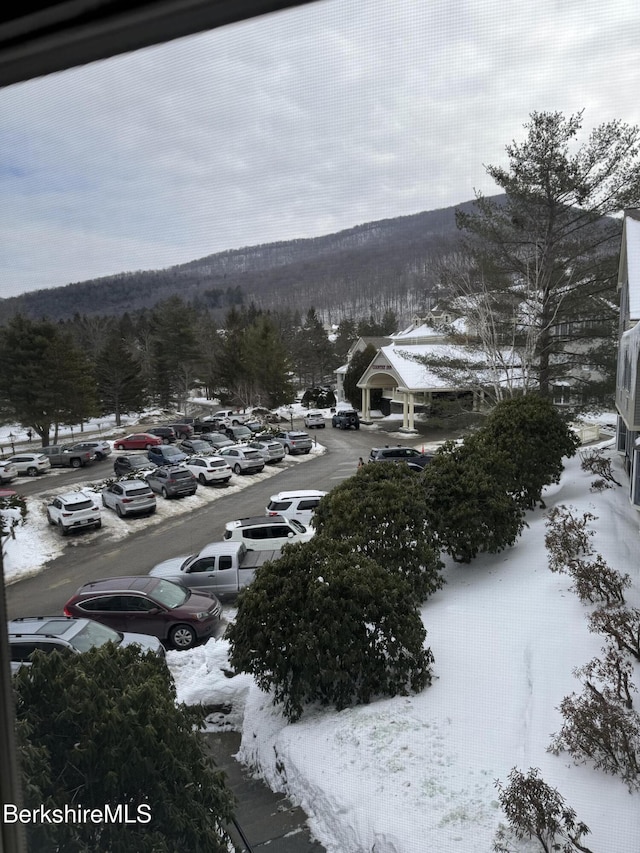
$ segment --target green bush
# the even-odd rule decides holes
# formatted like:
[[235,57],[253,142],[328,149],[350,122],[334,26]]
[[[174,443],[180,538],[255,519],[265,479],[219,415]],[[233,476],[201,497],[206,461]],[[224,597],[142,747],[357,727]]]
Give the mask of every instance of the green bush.
[[420,603],[444,584],[440,571],[443,567],[431,528],[427,522],[425,492],[418,474],[404,465],[385,462],[364,465],[356,474],[335,487],[323,498],[314,515],[314,527],[319,534],[337,541],[347,542],[352,549],[365,554],[386,570],[399,575],[409,582],[417,603]]
[[212,770],[197,731],[205,718],[201,709],[176,704],[175,686],[164,662],[151,653],[145,655],[136,647],[117,648],[110,644],[79,655],[35,654],[32,666],[21,668],[14,678],[18,739],[22,760],[26,806],[64,809],[65,805],[101,809],[127,805],[130,819],[141,817],[141,822],[28,824],[29,848],[35,851],[62,851],[66,853],[184,853],[228,853],[222,826],[231,814],[231,796],[224,787],[223,774]]
[[251,673],[263,691],[273,691],[274,702],[282,705],[284,714],[291,722],[300,718],[306,703],[333,704],[339,710],[354,704],[367,703],[376,697],[402,695],[421,690],[431,682],[432,651],[424,648],[425,630],[405,580],[381,567],[366,555],[352,550],[347,543],[338,543],[318,534],[311,542],[285,547],[281,558],[262,567],[251,585],[239,596],[236,620],[226,631],[231,645],[230,662],[236,670]]

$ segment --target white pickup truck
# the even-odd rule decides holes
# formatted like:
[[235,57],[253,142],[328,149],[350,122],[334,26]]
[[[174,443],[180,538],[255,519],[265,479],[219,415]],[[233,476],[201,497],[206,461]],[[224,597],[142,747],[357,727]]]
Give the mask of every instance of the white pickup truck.
[[241,413],[231,409],[219,410],[212,415],[213,419],[222,422],[226,427],[242,425],[247,421],[251,419],[251,415],[246,413]]
[[267,561],[278,559],[280,550],[258,551],[249,550],[242,542],[224,542],[209,543],[197,554],[169,559],[152,568],[149,575],[175,581],[193,590],[211,593],[220,598],[232,597],[252,582],[257,569]]

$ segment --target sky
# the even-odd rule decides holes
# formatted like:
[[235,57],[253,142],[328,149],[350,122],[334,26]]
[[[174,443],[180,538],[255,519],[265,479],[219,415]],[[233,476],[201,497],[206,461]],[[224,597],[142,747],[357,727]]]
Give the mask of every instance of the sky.
[[584,109],[584,132],[613,119],[640,125],[639,5],[633,0],[524,0],[515,6],[506,0],[323,0],[310,4],[0,89],[0,297],[133,270],[164,268],[228,249],[332,233],[361,223],[455,205],[474,197],[474,191],[497,192],[484,166],[506,164],[505,145],[525,137],[524,125],[533,111],[561,111],[567,116]]
[[[553,755],[546,749],[564,722],[557,708],[564,697],[583,690],[573,671],[601,654],[604,637],[589,632],[587,620],[595,605],[584,606],[572,590],[569,575],[549,572],[544,543],[546,512],[557,505],[569,506],[576,518],[587,512],[594,514],[592,546],[611,567],[631,576],[631,587],[625,592],[627,607],[640,607],[640,573],[637,556],[638,512],[628,502],[628,484],[612,439],[601,443],[622,485],[600,493],[591,491],[592,475],[581,470],[579,455],[567,461],[560,483],[544,489],[546,508],[527,513],[527,525],[516,545],[496,555],[481,555],[468,566],[445,560],[445,586],[424,603],[421,614],[435,659],[432,685],[419,694],[376,701],[337,712],[332,708],[308,707],[299,722],[290,725],[248,674],[229,677],[229,642],[216,638],[188,652],[169,652],[166,658],[176,684],[179,702],[231,707],[229,715],[212,714],[208,728],[242,732],[239,759],[307,812],[311,832],[330,853],[411,853],[430,849],[439,853],[490,853],[497,826],[505,822],[495,786],[515,767],[525,773],[534,766],[591,830],[582,843],[597,853],[637,853],[640,841],[639,791],[631,794],[618,778],[573,762],[568,754]],[[12,580],[43,569],[59,537],[46,524],[41,506],[33,499],[25,526],[17,528],[15,540],[7,540],[5,562]],[[108,512],[101,534],[119,538],[130,524]],[[160,512],[185,513],[194,497],[177,502],[159,502]],[[540,845],[514,846],[521,853],[535,853]],[[640,664],[634,662],[634,684],[640,685]],[[233,620],[236,610],[225,604],[225,620]],[[604,414],[601,421],[612,425],[616,416]],[[300,464],[311,457],[299,457],[287,463]],[[216,492],[207,489],[207,499],[216,500]]]

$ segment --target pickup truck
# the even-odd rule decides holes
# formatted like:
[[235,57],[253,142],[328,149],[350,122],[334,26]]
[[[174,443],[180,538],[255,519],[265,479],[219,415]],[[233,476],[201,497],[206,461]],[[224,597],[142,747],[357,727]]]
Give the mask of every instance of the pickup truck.
[[92,461],[93,455],[90,450],[78,449],[69,445],[53,445],[42,448],[40,452],[48,458],[52,467],[63,467],[80,468]]
[[220,410],[214,413],[212,417],[216,420],[228,427],[229,426],[236,426],[244,424],[248,420],[252,420],[252,416],[247,413],[241,413],[229,408],[228,410]]
[[207,545],[197,554],[173,558],[156,565],[150,570],[149,575],[164,578],[181,584],[195,591],[202,591],[213,594],[219,598],[233,597],[253,581],[256,570],[267,561],[279,559],[280,550],[258,551],[248,550],[243,542],[216,542]]

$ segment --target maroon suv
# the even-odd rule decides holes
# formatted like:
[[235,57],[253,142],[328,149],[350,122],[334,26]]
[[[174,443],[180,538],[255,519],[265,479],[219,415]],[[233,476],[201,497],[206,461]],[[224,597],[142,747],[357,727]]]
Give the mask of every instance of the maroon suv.
[[141,633],[154,636],[180,650],[190,648],[197,642],[209,638],[220,621],[221,605],[215,596],[205,593],[195,593],[177,583],[160,578],[145,576],[132,576],[101,579],[85,584],[69,599],[64,608],[65,615],[93,619],[118,631],[129,633]]

